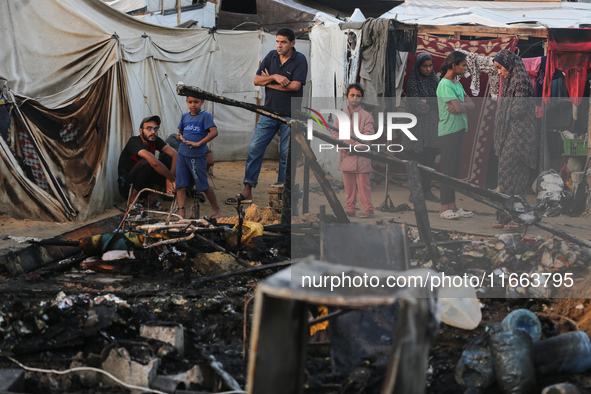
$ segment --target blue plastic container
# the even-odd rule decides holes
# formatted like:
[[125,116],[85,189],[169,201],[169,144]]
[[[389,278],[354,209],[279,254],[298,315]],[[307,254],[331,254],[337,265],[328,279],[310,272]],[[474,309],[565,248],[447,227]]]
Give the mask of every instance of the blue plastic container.
[[538,317],[531,311],[524,309],[518,309],[507,315],[501,324],[503,331],[509,331],[513,329],[519,329],[529,332],[533,342],[537,342],[541,337],[542,328]]
[[549,338],[534,344],[534,365],[538,374],[557,373],[583,373],[591,368],[591,342],[588,335],[582,331],[574,331],[565,334]]

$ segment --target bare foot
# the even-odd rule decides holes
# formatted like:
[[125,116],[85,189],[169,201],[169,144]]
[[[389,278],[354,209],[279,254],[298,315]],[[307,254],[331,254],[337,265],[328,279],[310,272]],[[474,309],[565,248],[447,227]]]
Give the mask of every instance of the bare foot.
[[217,208],[212,210],[212,214],[209,216],[214,219],[218,219],[220,217],[221,213],[221,208],[217,207]]
[[185,218],[186,209],[184,207],[178,208],[178,211],[177,214],[182,217],[180,218]]

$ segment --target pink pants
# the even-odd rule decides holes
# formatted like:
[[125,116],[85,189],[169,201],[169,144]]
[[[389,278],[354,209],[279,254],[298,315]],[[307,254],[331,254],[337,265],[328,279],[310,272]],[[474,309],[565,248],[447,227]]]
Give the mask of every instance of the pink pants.
[[367,212],[373,212],[374,208],[371,197],[370,177],[370,173],[356,173],[343,171],[343,179],[346,196],[346,211],[351,212],[355,212],[357,197],[356,189],[359,188],[359,197],[363,210]]

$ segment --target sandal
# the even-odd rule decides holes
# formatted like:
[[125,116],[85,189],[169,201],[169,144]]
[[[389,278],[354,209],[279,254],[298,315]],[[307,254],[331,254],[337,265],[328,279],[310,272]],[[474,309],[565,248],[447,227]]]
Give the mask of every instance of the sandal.
[[448,220],[452,220],[460,218],[460,215],[456,212],[450,209],[447,210],[439,214],[440,218]]
[[503,228],[505,229],[509,229],[513,230],[521,228],[522,226],[521,224],[517,223],[512,220],[512,221],[508,222],[510,223],[505,224]]
[[355,217],[356,213],[355,211],[345,211],[346,215],[349,217]]
[[466,211],[461,208],[456,211],[456,213],[460,216],[458,217],[464,218],[468,218],[473,216],[473,212],[471,211]]
[[374,212],[372,211],[365,211],[356,216],[363,218],[373,218],[374,216]]
[[492,226],[492,228],[504,228],[505,226],[505,224],[503,223],[494,223]]
[[252,203],[252,199],[248,199],[245,197],[240,193],[235,196],[236,197],[231,197],[226,200],[224,204],[231,205],[236,205],[239,203],[245,204],[249,204]]

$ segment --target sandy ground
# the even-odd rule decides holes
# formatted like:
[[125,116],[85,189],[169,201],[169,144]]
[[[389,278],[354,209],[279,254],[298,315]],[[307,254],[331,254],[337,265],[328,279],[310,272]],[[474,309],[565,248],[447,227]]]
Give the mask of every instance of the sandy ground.
[[[0,215],[0,255],[8,251],[19,249],[27,245],[26,243],[21,243],[6,237],[29,237],[47,239],[70,231],[113,215],[117,215],[121,213],[118,209],[113,208],[100,215],[81,222],[67,222],[63,223],[42,221],[15,219],[7,215]],[[244,161],[238,162],[219,162],[214,165],[214,176],[209,182],[214,188],[218,202],[222,210],[222,216],[229,217],[237,215],[235,206],[225,205],[224,201],[242,191],[242,180],[244,176]],[[266,191],[266,186],[277,182],[277,161],[264,160],[258,186],[255,190],[253,203],[265,208],[268,204],[268,197]],[[201,216],[211,214],[211,206],[207,203],[201,205]],[[122,208],[125,204],[122,199],[117,202]],[[170,202],[162,201],[167,207]]]
[[[21,248],[25,245],[6,237],[30,237],[47,239],[110,216],[120,214],[119,210],[114,208],[102,214],[83,222],[73,222],[61,223],[14,219],[6,215],[0,215],[0,253]],[[430,224],[434,228],[457,231],[474,234],[493,235],[508,231],[491,228],[495,220],[495,210],[470,198],[458,193],[457,198],[458,206],[474,212],[474,217],[465,219],[451,220],[441,219],[438,214],[440,204],[427,202]],[[210,182],[213,186],[224,217],[236,216],[235,206],[225,205],[224,201],[242,191],[242,181],[244,173],[244,161],[237,162],[220,162],[215,164],[213,178]],[[544,222],[585,239],[591,239],[591,227],[588,216],[574,217],[562,216],[542,219]],[[267,160],[263,164],[258,187],[254,191],[253,203],[261,207],[268,206],[267,186],[277,181],[277,161]],[[414,211],[393,212],[382,212],[375,210],[376,217],[372,219],[353,218],[353,221],[369,224],[389,220],[416,225]],[[313,175],[310,176],[310,213],[318,214],[321,205],[326,206],[327,214],[332,212]],[[406,203],[410,205],[408,188],[391,182],[387,192],[395,205]],[[380,206],[386,199],[385,184],[372,184],[372,199],[375,207]],[[550,236],[551,234],[536,227],[528,227],[527,236]],[[210,215],[211,209],[207,202],[201,206],[201,215]],[[340,201],[344,204],[345,196],[344,190],[335,190]],[[296,181],[303,185],[301,171],[297,172]],[[535,205],[535,195],[529,195],[528,200]],[[524,233],[525,227],[517,231]],[[435,195],[440,192],[434,187]],[[119,205],[124,206],[121,200]]]
[[[510,232],[517,232],[531,236],[550,236],[550,233],[535,226],[513,230],[496,229],[492,227],[496,220],[496,210],[460,193],[456,193],[456,202],[458,207],[474,212],[474,217],[454,220],[447,220],[439,217],[440,204],[426,201],[430,224],[433,228],[490,236]],[[376,209],[385,202],[386,198],[385,182],[378,184],[372,184],[372,201],[376,210],[374,219],[351,218],[356,222],[369,223],[392,221],[406,223],[410,225],[416,225],[416,221],[414,211],[410,210],[398,212],[382,212]],[[591,226],[589,222],[589,216],[572,217],[561,215],[557,217],[543,218],[543,222],[551,225],[561,230],[578,236],[587,240],[591,240]],[[399,183],[389,182],[388,195],[395,206],[405,203],[412,207],[409,201],[410,191],[402,178]],[[325,197],[318,192],[310,192],[310,213],[318,213],[321,205],[325,205],[327,212],[332,212]],[[342,189],[336,192],[341,204],[345,205],[345,193]],[[319,189],[314,177],[310,175],[311,190]],[[527,196],[527,201],[536,206],[536,196],[532,194]],[[296,181],[303,185],[303,178],[299,169]],[[438,185],[434,183],[433,194],[439,195]],[[359,200],[356,207],[361,208]]]
[[[498,323],[510,310],[522,307],[532,309],[541,317],[548,318],[557,325],[557,329],[560,333],[575,330],[582,330],[591,335],[591,300],[578,298],[553,298],[541,301],[523,300],[489,299],[482,300],[484,319],[476,331],[465,331],[443,324],[438,338],[431,351],[435,356],[430,358],[435,372],[429,392],[450,392],[459,388],[453,379],[455,364],[468,340],[484,332],[484,327]],[[26,246],[6,237],[31,237],[47,239],[110,216],[120,214],[120,210],[112,209],[85,222],[56,223],[27,220],[17,220],[5,215],[0,215],[0,255]],[[439,204],[427,202],[430,224],[434,228],[488,236],[494,235],[505,231],[492,228],[495,218],[495,210],[458,193],[457,200],[459,206],[474,212],[474,217],[450,221],[438,218]],[[244,166],[244,162],[216,163],[212,184],[222,209],[222,217],[232,217],[236,215],[235,207],[222,203],[228,198],[241,191]],[[591,227],[588,216],[572,218],[565,215],[553,218],[545,218],[543,221],[587,240],[591,240]],[[265,187],[277,181],[277,161],[264,161],[261,174],[260,183],[254,194],[254,203],[262,208],[269,204]],[[353,218],[355,222],[371,224],[390,221],[403,222],[411,226],[416,224],[413,210],[394,213],[376,211],[376,217],[372,219]],[[332,212],[325,197],[320,192],[315,179],[311,176],[310,193],[310,213],[317,214],[323,204],[328,214]],[[388,194],[396,205],[408,203],[409,189],[399,184],[391,184],[388,190]],[[386,196],[384,183],[372,185],[373,203],[377,207],[384,202]],[[527,235],[537,235],[548,237],[550,234],[536,227],[527,229]],[[586,289],[591,283],[591,278],[582,278],[578,285]],[[575,288],[567,294],[562,294],[563,297],[572,297],[581,296]],[[341,189],[336,191],[339,199],[344,204],[346,193]],[[210,212],[210,206],[204,203],[201,213],[207,216]],[[303,185],[301,174],[297,173],[296,181]],[[579,381],[579,387],[589,387],[585,381]],[[535,203],[535,196],[530,195],[530,202]],[[434,192],[438,194],[438,190],[434,187]],[[145,291],[145,283],[141,287]]]

